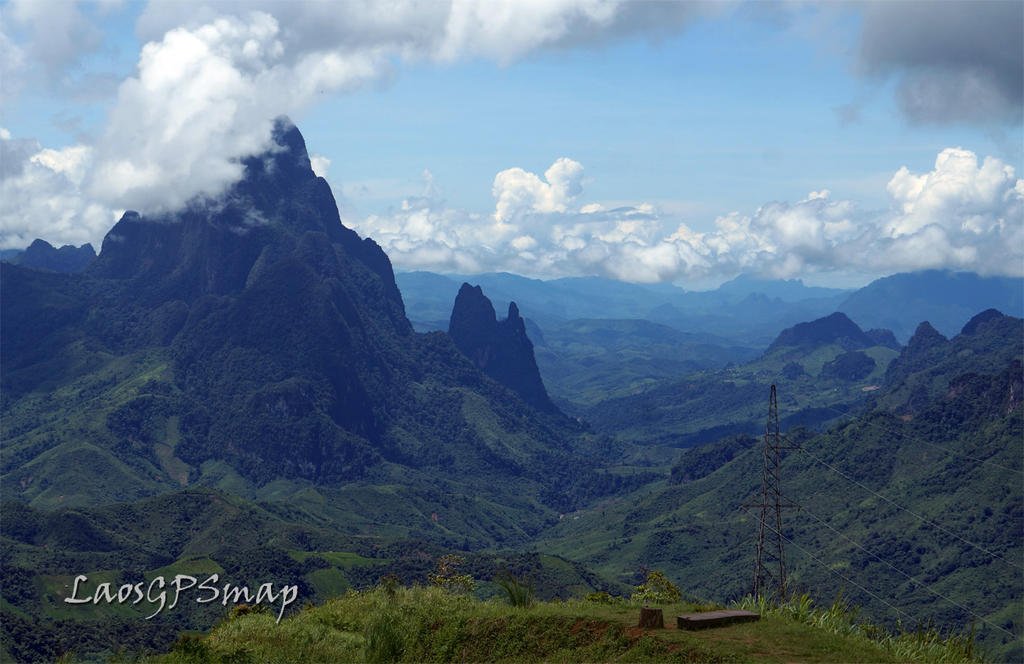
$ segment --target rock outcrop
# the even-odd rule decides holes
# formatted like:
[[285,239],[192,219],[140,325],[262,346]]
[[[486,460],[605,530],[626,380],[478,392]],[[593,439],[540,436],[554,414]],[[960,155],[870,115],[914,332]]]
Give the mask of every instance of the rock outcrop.
[[449,325],[449,335],[459,350],[487,375],[517,393],[525,402],[542,411],[551,412],[558,411],[550,399],[543,384],[536,362],[532,343],[527,335],[524,321],[515,302],[510,303],[506,319],[498,321],[491,301],[483,294],[481,287],[463,283],[456,298]]

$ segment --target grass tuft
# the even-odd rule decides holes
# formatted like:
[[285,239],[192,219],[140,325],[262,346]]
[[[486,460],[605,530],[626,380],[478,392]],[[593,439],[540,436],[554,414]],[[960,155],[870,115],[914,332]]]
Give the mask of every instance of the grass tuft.
[[532,584],[520,580],[511,576],[500,578],[496,580],[497,584],[504,592],[510,606],[522,608],[527,608],[533,605],[534,599],[534,589]]

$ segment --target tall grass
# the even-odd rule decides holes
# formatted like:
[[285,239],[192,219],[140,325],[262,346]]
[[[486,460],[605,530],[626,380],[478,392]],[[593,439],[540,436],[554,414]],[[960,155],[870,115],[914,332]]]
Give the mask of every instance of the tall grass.
[[868,622],[858,622],[859,608],[848,603],[840,594],[827,609],[815,608],[812,598],[806,594],[791,598],[787,602],[775,604],[762,597],[746,597],[738,603],[738,608],[754,611],[763,616],[778,616],[811,625],[830,633],[864,639],[874,642],[900,660],[925,662],[935,664],[953,664],[982,661],[975,649],[975,630],[973,624],[968,632],[961,634],[943,634],[931,623],[919,626],[916,630],[906,630],[900,623],[894,632],[882,626]]
[[373,664],[399,661],[404,653],[405,647],[400,617],[395,610],[388,608],[375,612],[371,617],[367,625],[364,636],[366,641],[365,650],[365,657],[366,661]]

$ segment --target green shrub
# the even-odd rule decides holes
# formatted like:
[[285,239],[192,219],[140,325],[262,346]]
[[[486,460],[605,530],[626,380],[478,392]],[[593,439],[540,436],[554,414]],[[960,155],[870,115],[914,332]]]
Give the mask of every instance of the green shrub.
[[428,579],[432,585],[440,587],[451,592],[469,594],[475,589],[476,583],[472,576],[467,574],[459,574],[459,570],[465,561],[462,557],[455,554],[448,554],[439,558],[434,573],[428,575]]
[[268,613],[268,609],[266,605],[259,604],[253,605],[243,603],[234,606],[229,613],[229,619],[236,619],[242,616],[253,614],[261,614]]
[[745,596],[737,605],[741,608],[757,612],[764,617],[777,616],[812,625],[834,634],[854,637],[874,642],[901,661],[917,661],[941,664],[978,661],[975,649],[975,633],[974,624],[967,633],[944,635],[931,624],[920,626],[915,630],[908,630],[899,622],[895,631],[869,622],[857,623],[859,609],[845,601],[840,593],[830,607],[824,610],[815,608],[810,597],[805,594],[781,604],[774,604],[762,597]]
[[811,618],[815,613],[813,606],[813,601],[809,595],[805,593],[797,597],[792,598],[779,608],[785,608],[790,617],[798,622],[807,623],[811,622]]
[[177,639],[172,648],[172,652],[179,656],[182,661],[191,662],[205,662],[211,660],[213,654],[203,637],[199,635],[184,633]]
[[681,598],[681,594],[677,586],[670,581],[662,572],[654,570],[648,572],[646,582],[637,586],[631,598],[633,602],[648,604],[669,604],[678,603]]

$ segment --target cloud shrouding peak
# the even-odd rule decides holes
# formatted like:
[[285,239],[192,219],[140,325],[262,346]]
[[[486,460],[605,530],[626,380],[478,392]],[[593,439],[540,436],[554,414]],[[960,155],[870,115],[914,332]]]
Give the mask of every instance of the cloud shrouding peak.
[[[4,200],[0,204],[0,233],[4,246],[22,246],[36,236],[59,242],[99,241],[109,228],[116,209],[133,208],[148,212],[177,208],[198,194],[215,194],[242,176],[241,158],[264,151],[269,144],[274,118],[301,108],[322,90],[353,86],[376,75],[379,68],[371,55],[360,53],[344,56],[331,52],[308,53],[292,65],[285,64],[279,24],[272,16],[257,12],[242,18],[221,18],[191,30],[180,28],[167,32],[161,40],[147,43],[140,54],[136,75],[121,83],[105,130],[94,145],[78,145],[58,151],[40,149],[36,155],[21,154],[13,168],[20,175],[3,179]],[[75,173],[58,164],[73,157],[76,163]]]
[[581,205],[583,166],[567,158],[557,159],[543,178],[518,168],[501,171],[494,180],[495,210],[489,215],[454,209],[428,196],[409,200],[391,214],[345,220],[361,232],[377,239],[400,268],[459,272],[506,270],[536,276],[598,275],[638,282],[676,281],[751,272],[781,278],[810,273],[838,271],[885,273],[931,268],[948,268],[1024,276],[1024,181],[1016,178],[1013,168],[989,156],[980,163],[974,152],[951,147],[938,154],[933,171],[917,174],[901,167],[887,184],[892,206],[886,211],[862,211],[851,201],[833,200],[828,190],[815,191],[796,203],[770,202],[751,215],[733,213],[716,218],[712,231],[700,232],[646,204],[608,209],[595,203]]
[[379,67],[368,54],[310,53],[291,66],[285,64],[279,24],[271,15],[256,12],[243,19],[221,18],[192,30],[180,28],[167,32],[161,41],[145,44],[139,60],[138,75],[123,82],[107,130],[96,147],[94,173],[87,185],[91,194],[102,201],[134,209],[171,208],[179,206],[197,193],[214,193],[241,177],[240,158],[263,151],[268,144],[273,118],[304,107],[321,90],[354,86],[374,76]]

